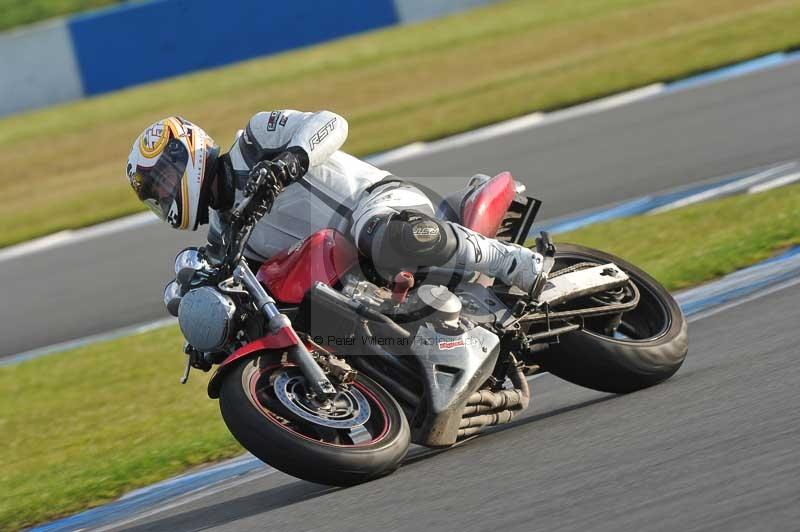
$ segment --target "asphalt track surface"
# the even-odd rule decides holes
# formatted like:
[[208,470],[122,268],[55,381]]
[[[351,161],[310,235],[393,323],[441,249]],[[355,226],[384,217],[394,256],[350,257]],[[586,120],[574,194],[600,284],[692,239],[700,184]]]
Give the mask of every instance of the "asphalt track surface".
[[[430,176],[423,181],[434,189],[447,190],[464,179],[443,179],[448,176],[467,176],[479,171],[491,173],[507,169],[528,185],[529,193],[545,201],[541,217],[550,218],[762,165],[799,158],[800,152],[800,108],[797,104],[797,88],[800,84],[800,65],[794,64],[684,91],[670,93],[622,107],[388,165],[395,174],[405,176]],[[171,275],[171,266],[176,251],[188,245],[202,243],[202,234],[183,234],[155,224],[40,252],[0,263],[0,357],[166,316],[161,301],[162,288]]]
[[609,395],[574,386],[547,374],[532,381],[532,404],[525,418],[442,453],[415,448],[406,463],[393,475],[355,488],[339,489],[303,482],[278,472],[259,474],[197,493],[147,517],[112,529],[132,532],[208,530],[389,531],[584,530],[616,532],[722,530],[790,531],[800,527],[800,400],[796,384],[800,379],[795,328],[800,320],[800,285],[690,323],[690,356],[674,378],[655,387],[625,396]]

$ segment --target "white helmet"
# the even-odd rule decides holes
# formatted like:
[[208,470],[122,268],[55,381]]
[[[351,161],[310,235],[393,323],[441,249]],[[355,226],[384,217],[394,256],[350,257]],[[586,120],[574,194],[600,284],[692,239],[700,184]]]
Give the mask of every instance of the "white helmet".
[[209,187],[213,179],[219,148],[211,137],[196,125],[180,117],[172,116],[159,121],[146,128],[136,140],[128,157],[127,174],[131,185],[140,200],[146,205],[161,219],[167,221],[173,228],[194,230],[207,219]]

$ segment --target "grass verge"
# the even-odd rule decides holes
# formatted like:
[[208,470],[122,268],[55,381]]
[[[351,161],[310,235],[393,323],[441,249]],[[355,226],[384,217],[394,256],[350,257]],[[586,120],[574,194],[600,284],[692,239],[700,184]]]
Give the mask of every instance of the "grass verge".
[[641,266],[669,289],[674,291],[703,283],[763,260],[781,250],[800,244],[800,218],[796,215],[800,207],[800,184],[755,195],[742,195],[691,206],[660,214],[623,218],[590,226],[555,237],[556,241],[578,243],[608,251]]
[[[195,372],[187,387],[177,383],[182,364],[180,333],[173,327],[94,345],[0,369],[0,430],[3,435],[3,459],[0,463],[0,529],[15,529],[108,501],[128,490],[174,475],[190,466],[240,454],[242,450],[224,428],[215,402],[205,398],[205,380]],[[671,289],[682,288],[720,276],[763,259],[788,246],[800,244],[800,184],[755,195],[733,197],[656,215],[637,217],[608,222],[560,236],[558,240],[589,245],[615,253],[646,269]]]
[[142,210],[123,178],[123,166],[134,137],[149,123],[165,115],[180,114],[203,125],[224,147],[254,111],[271,108],[332,109],[349,118],[351,135],[345,149],[359,156],[418,140],[428,140],[538,110],[557,108],[657,81],[671,79],[799,44],[800,4],[797,0],[583,0],[575,3],[558,0],[513,0],[417,25],[394,28],[309,48],[0,120],[0,192],[5,202],[0,217],[0,247],[63,229],[79,227]]
[[0,0],[0,31],[51,18],[94,9],[118,3],[124,0]]

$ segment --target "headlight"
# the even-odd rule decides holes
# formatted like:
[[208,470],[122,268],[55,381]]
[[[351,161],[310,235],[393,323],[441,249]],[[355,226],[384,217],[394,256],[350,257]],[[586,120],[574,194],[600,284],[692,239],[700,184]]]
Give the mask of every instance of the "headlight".
[[229,340],[233,327],[233,321],[236,309],[234,302],[228,297],[218,292],[213,288],[205,286],[191,290],[184,296],[180,302],[178,315],[180,328],[186,340],[196,349],[203,352],[212,352],[220,350]]

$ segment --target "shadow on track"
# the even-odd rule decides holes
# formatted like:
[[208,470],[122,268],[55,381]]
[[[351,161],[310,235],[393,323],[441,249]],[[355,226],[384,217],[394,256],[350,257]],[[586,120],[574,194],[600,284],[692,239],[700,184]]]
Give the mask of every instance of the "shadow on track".
[[335,487],[325,486],[299,480],[289,484],[284,484],[267,490],[195,509],[160,519],[122,529],[126,532],[152,532],[156,531],[185,532],[201,529],[223,526],[229,523],[297,503],[307,501],[340,489]]
[[489,428],[484,432],[461,441],[450,447],[434,449],[419,448],[419,452],[412,452],[403,462],[403,466],[406,466],[429,459],[448,451],[465,446],[471,442],[483,440],[489,437],[514,428],[577,410],[618,397],[617,395],[609,395],[597,398],[566,407],[556,409],[543,413],[526,417],[500,426]]
[[[203,507],[189,510],[178,514],[122,529],[126,532],[150,532],[168,530],[172,532],[187,532],[195,530],[223,526],[241,519],[265,513],[294,504],[311,500],[324,495],[345,489],[320,485],[298,480],[289,484],[284,484],[259,492]],[[413,448],[404,462],[404,467],[427,460],[447,451],[458,448],[476,440],[480,441],[494,438],[498,434],[514,428],[564,414],[619,397],[613,394],[597,398],[523,418],[506,425],[500,426],[448,448],[439,449]]]
[[487,430],[470,439],[465,440],[456,444],[456,447],[460,446],[475,440],[482,440],[494,437],[499,434],[519,427],[561,415],[620,397],[621,395],[608,394],[602,397],[584,401],[576,404],[556,409],[539,414],[529,416],[512,421],[506,424],[488,428]]

